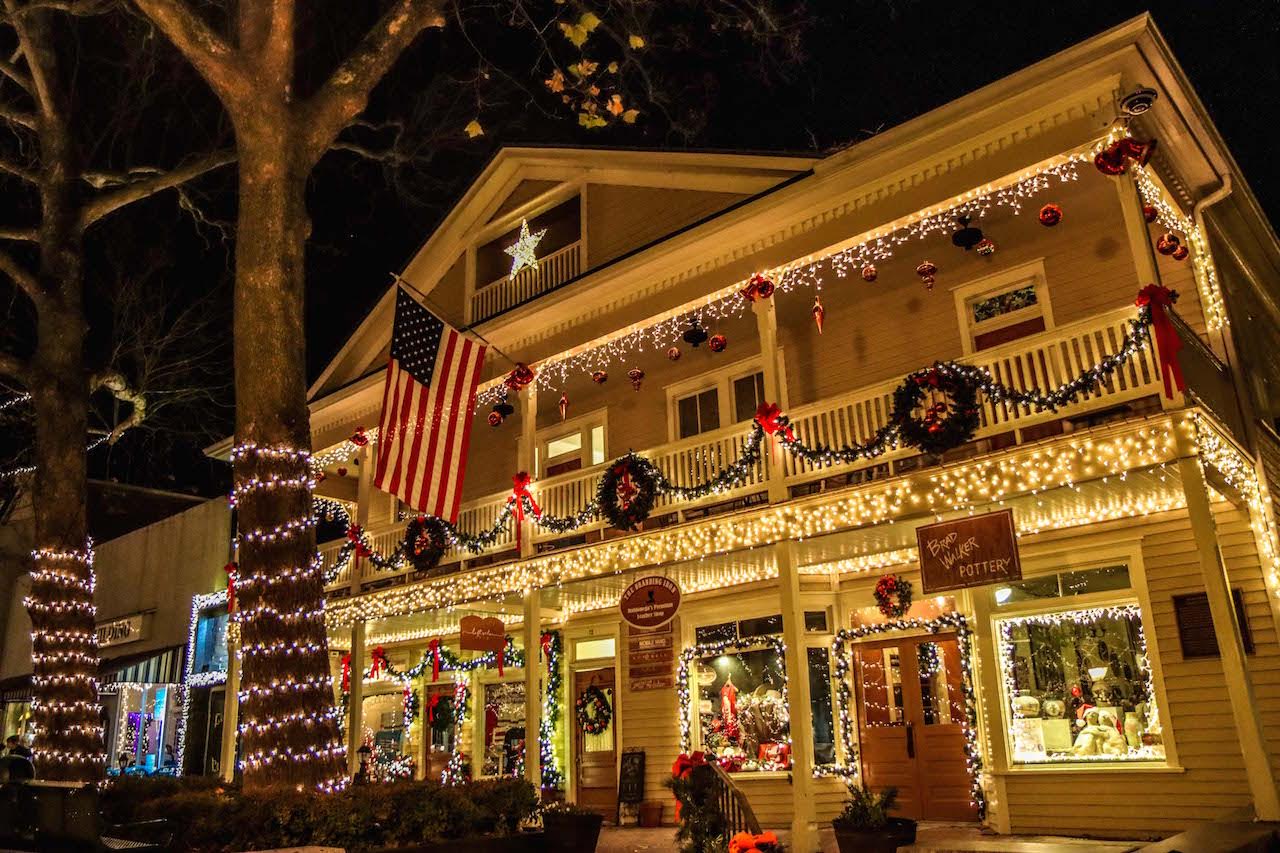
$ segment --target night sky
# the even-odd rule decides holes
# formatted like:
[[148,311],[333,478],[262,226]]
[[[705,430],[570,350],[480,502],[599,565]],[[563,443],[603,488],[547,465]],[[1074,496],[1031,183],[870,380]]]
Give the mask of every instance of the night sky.
[[[799,42],[803,58],[757,54],[740,39],[700,37],[665,59],[661,72],[672,84],[676,107],[695,133],[678,134],[648,110],[636,125],[585,132],[571,112],[539,96],[545,73],[523,36],[492,26],[480,47],[512,81],[503,95],[472,90],[442,80],[478,66],[455,32],[423,35],[374,94],[369,119],[404,124],[397,162],[372,162],[341,151],[328,154],[313,173],[308,195],[313,224],[308,260],[308,374],[315,377],[371,307],[498,147],[504,144],[556,144],[684,148],[814,154],[859,141],[930,110],[1137,15],[1145,6],[1122,2],[966,4],[869,0],[772,0],[782,8],[802,4],[808,23]],[[1273,216],[1280,211],[1280,176],[1266,129],[1280,124],[1280,21],[1274,2],[1230,3],[1179,2],[1151,10],[1264,207]],[[184,305],[198,301],[229,344],[233,235],[216,224],[234,222],[234,173],[229,168],[192,186],[191,196],[209,222],[198,225],[176,209],[172,196],[148,201],[111,220],[88,245],[90,268],[99,279],[136,275],[139,262]],[[140,161],[172,162],[186,152],[230,143],[230,131],[215,100],[172,49],[158,41],[140,75],[133,54],[109,55],[97,73],[121,76],[84,99],[85,108],[101,113],[110,134],[95,150]],[[224,384],[208,396],[222,403],[174,411],[172,425],[162,422],[91,458],[92,476],[215,495],[226,488],[226,473],[202,459],[201,448],[231,428],[229,345],[209,360]],[[300,55],[316,57],[315,66],[299,69],[299,91],[327,75],[326,61],[345,53],[367,26],[378,5],[318,0],[302,35]],[[120,79],[157,97],[155,109],[123,121],[113,99],[134,94]],[[388,131],[356,129],[344,137],[376,148],[388,140]],[[111,303],[99,294],[89,300],[96,331]],[[477,115],[489,133],[469,140],[460,129]],[[22,447],[22,435],[0,424],[4,447]],[[110,45],[111,37],[80,33],[80,44]],[[695,0],[672,0],[672,9],[698,8]]]

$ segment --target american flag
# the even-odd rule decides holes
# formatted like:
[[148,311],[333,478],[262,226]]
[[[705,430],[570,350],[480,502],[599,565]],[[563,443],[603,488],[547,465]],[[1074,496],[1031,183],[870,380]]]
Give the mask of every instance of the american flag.
[[486,347],[470,340],[429,312],[401,286],[397,293],[390,354],[385,383],[374,485],[421,511],[455,523],[459,509],[475,398]]

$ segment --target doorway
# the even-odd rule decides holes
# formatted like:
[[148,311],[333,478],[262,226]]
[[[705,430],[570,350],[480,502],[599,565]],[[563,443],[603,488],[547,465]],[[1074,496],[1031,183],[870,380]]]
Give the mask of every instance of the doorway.
[[861,643],[854,645],[855,686],[858,694],[861,770],[869,788],[898,788],[897,814],[916,820],[977,820],[976,806],[971,802],[971,781],[965,748],[964,726],[966,711],[959,643],[955,635],[940,634]]
[[596,687],[604,696],[611,711],[608,725],[598,733],[588,734],[577,724],[576,713],[572,721],[574,734],[575,776],[576,804],[583,808],[602,815],[606,821],[615,821],[617,811],[617,759],[616,728],[617,712],[614,667],[574,672],[573,708],[590,687]]

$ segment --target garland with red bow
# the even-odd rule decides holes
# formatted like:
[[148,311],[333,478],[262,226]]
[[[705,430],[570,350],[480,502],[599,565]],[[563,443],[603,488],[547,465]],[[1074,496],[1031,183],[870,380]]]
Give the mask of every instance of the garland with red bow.
[[535,519],[541,518],[543,512],[529,490],[533,478],[525,471],[521,471],[512,476],[513,490],[508,500],[508,506],[513,508],[516,521],[516,536],[517,550],[521,547],[522,530],[525,519],[526,505]]
[[1187,390],[1185,380],[1178,357],[1183,343],[1168,312],[1178,299],[1178,292],[1152,282],[1140,290],[1135,304],[1144,311],[1149,325],[1154,332],[1166,397],[1173,399],[1174,386],[1180,392]]

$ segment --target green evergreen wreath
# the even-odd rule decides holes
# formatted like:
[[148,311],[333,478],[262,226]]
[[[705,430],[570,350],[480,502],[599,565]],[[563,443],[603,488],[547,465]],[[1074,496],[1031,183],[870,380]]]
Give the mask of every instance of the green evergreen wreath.
[[426,572],[436,567],[442,558],[447,548],[447,538],[444,523],[434,516],[417,516],[406,525],[404,538],[401,544],[401,550],[405,558],[416,572]]
[[652,463],[632,452],[614,461],[601,477],[597,493],[597,503],[601,514],[612,527],[621,530],[635,530],[646,520],[652,510],[658,488],[658,472]]
[[893,574],[886,574],[879,579],[874,590],[875,599],[880,612],[889,619],[899,619],[906,614],[912,604],[912,586],[910,582]]
[[607,697],[601,689],[594,685],[589,685],[577,699],[575,703],[575,711],[579,726],[584,733],[591,735],[603,733],[609,726],[612,716],[612,711]]
[[[896,425],[901,442],[930,454],[939,455],[971,440],[979,426],[978,385],[975,379],[965,371],[958,370],[958,365],[938,362],[929,368],[908,375],[894,392],[891,422]],[[925,407],[926,398],[935,390],[945,398]],[[917,417],[916,410],[922,408],[925,414]]]

